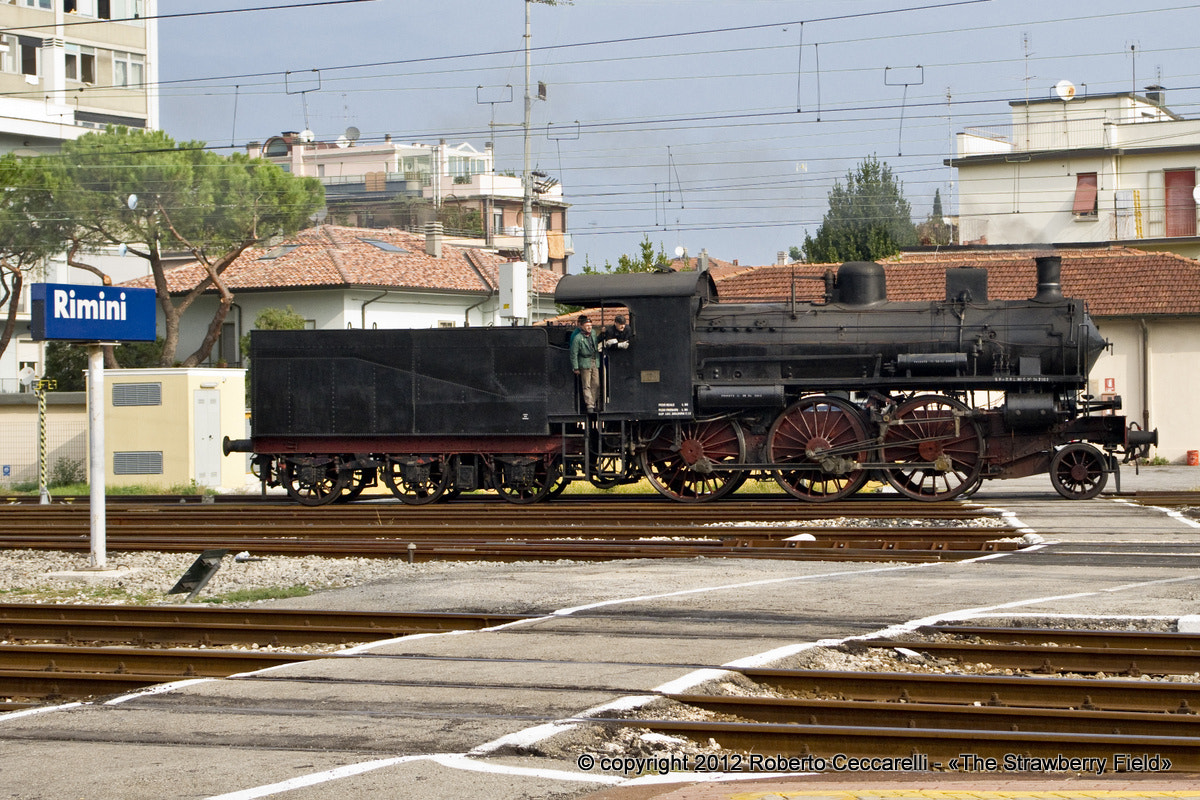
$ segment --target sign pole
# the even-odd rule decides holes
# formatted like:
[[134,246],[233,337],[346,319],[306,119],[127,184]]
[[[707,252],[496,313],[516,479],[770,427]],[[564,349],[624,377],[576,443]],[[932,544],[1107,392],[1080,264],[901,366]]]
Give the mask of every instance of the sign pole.
[[98,343],[89,343],[88,348],[88,366],[87,395],[89,419],[89,456],[90,522],[91,544],[90,569],[107,569],[106,544],[104,398],[104,362],[103,347]]

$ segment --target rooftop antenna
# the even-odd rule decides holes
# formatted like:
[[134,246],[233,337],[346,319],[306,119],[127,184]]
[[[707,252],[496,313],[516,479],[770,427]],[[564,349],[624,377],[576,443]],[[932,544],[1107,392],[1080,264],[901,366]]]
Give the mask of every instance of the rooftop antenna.
[[338,137],[335,143],[338,148],[342,148],[351,147],[357,141],[361,134],[358,128],[354,126],[349,126],[343,134]]
[[1131,56],[1131,65],[1132,77],[1131,91],[1136,94],[1137,91],[1136,66],[1136,55],[1138,44],[1137,40],[1128,42]]

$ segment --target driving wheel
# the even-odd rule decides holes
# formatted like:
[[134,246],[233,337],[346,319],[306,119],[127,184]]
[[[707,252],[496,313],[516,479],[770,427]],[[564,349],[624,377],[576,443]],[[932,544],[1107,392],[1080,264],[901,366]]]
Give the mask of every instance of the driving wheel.
[[869,444],[866,424],[859,408],[848,400],[830,396],[805,397],[787,408],[774,422],[768,434],[767,456],[770,463],[782,468],[774,470],[775,480],[789,493],[802,500],[813,502],[830,502],[852,495],[866,483],[870,473],[858,465],[869,460]]
[[713,469],[717,465],[725,466],[739,464],[745,461],[745,439],[740,425],[735,420],[713,420],[665,426],[639,455],[640,465],[652,486],[663,495],[679,502],[703,502],[723,497],[736,489],[743,480],[743,470]]
[[884,470],[889,483],[901,493],[911,498],[924,501],[937,501],[950,499],[978,487],[983,466],[985,445],[982,433],[966,405],[954,398],[942,395],[927,395],[913,398],[898,407],[884,433],[881,460],[889,465]]

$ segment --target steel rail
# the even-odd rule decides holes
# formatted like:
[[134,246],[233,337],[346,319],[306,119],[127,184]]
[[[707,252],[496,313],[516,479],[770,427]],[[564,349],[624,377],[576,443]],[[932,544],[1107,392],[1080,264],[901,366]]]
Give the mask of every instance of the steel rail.
[[209,649],[154,649],[130,647],[74,647],[51,645],[0,645],[0,665],[4,669],[41,671],[47,673],[96,673],[168,676],[172,680],[188,677],[217,677],[289,663],[329,657],[325,654]]
[[1193,714],[1170,714],[1143,712],[969,705],[765,697],[733,697],[685,694],[668,694],[669,699],[714,713],[740,717],[747,721],[835,726],[866,726],[900,728],[935,728],[1059,732],[1153,736],[1189,736],[1195,738],[1200,734],[1200,716]]
[[1126,674],[1135,677],[1144,674],[1193,674],[1200,668],[1200,659],[1191,651],[1069,646],[1058,647],[952,642],[925,642],[861,639],[861,645],[872,648],[904,648],[944,658],[951,658],[966,663],[986,663],[998,668],[1009,668],[1045,673],[1069,672]]
[[[907,499],[837,501],[833,503],[804,503],[791,498],[769,497],[754,501],[724,499],[718,502],[693,505],[674,503],[663,498],[657,500],[625,499],[566,501],[561,498],[525,507],[497,500],[490,502],[454,502],[412,506],[390,499],[314,507],[252,503],[197,504],[193,503],[123,503],[116,497],[105,508],[115,516],[191,515],[195,518],[261,511],[278,520],[301,519],[352,519],[358,517],[410,520],[464,521],[469,518],[525,520],[540,519],[567,522],[587,519],[590,512],[603,513],[606,520],[670,520],[687,519],[709,521],[760,519],[827,519],[835,517],[855,517],[955,519],[1000,515],[995,509],[971,503],[930,504]],[[0,516],[22,514],[71,517],[88,514],[86,503],[43,505],[0,505]]]
[[525,615],[419,614],[390,614],[289,611],[266,612],[237,609],[194,609],[190,607],[54,606],[33,604],[0,605],[0,637],[10,642],[32,641],[73,643],[86,642],[130,642],[139,644],[212,646],[245,645],[289,646],[358,643],[421,633],[477,629],[529,618]]
[[[1044,763],[1065,759],[1106,759],[1112,772],[1114,753],[1126,758],[1127,766],[1145,753],[1170,760],[1170,771],[1197,771],[1200,767],[1200,744],[1190,737],[998,731],[776,724],[766,723],[706,722],[655,719],[588,720],[592,724],[640,728],[671,735],[685,735],[702,742],[713,739],[724,749],[746,754],[780,754],[788,756],[814,756],[830,760],[836,757],[866,759],[900,759],[922,755],[928,757],[930,766],[936,769],[965,754],[1000,761],[1013,758],[1018,765],[1021,758],[1045,760],[1030,768],[1045,771]],[[737,758],[749,767],[751,755]],[[1064,766],[1061,771],[1079,771]]]
[[[1067,646],[1161,650],[1200,651],[1200,635],[1175,632],[1082,630],[951,625],[924,626],[918,630],[924,634],[938,634],[971,637],[999,642],[1033,645],[1055,644],[1061,646]],[[1200,660],[1195,667],[1200,671]]]
[[1120,493],[1118,496],[1143,505],[1170,506],[1170,507],[1189,506],[1200,507],[1200,492],[1196,491],[1138,491],[1127,493]]
[[[213,539],[179,537],[126,542],[121,536],[109,534],[108,549],[115,551],[192,552],[202,548],[222,547],[232,550],[248,550],[260,555],[312,555],[410,558],[414,562],[437,560],[484,560],[507,561],[566,559],[595,561],[655,558],[732,558],[825,561],[831,560],[909,562],[917,563],[969,559],[982,553],[1018,549],[1015,543],[985,543],[963,549],[947,546],[941,542],[924,543],[921,547],[900,548],[890,543],[864,543],[858,547],[843,546],[806,542],[787,543],[782,546],[732,546],[724,543],[590,542],[541,544],[524,542],[445,541],[417,544],[408,538],[377,538],[324,542],[320,540],[252,537]],[[0,546],[49,549],[68,551],[87,551],[87,541],[6,540]]]
[[995,705],[1047,708],[1079,707],[1084,709],[1193,713],[1200,710],[1200,684],[1124,679],[1093,679],[1027,676],[801,670],[744,668],[737,671],[750,679],[800,696],[892,702],[916,702]]

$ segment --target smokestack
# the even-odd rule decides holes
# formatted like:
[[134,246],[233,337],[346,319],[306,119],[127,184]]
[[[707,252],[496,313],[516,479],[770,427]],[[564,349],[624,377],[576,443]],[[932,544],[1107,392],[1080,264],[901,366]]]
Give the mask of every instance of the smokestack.
[[440,259],[442,255],[443,223],[439,222],[428,222],[426,226],[425,250],[427,254],[436,259]]
[[1056,302],[1063,299],[1061,288],[1061,256],[1042,256],[1035,259],[1037,267],[1037,293],[1033,300],[1039,302]]

